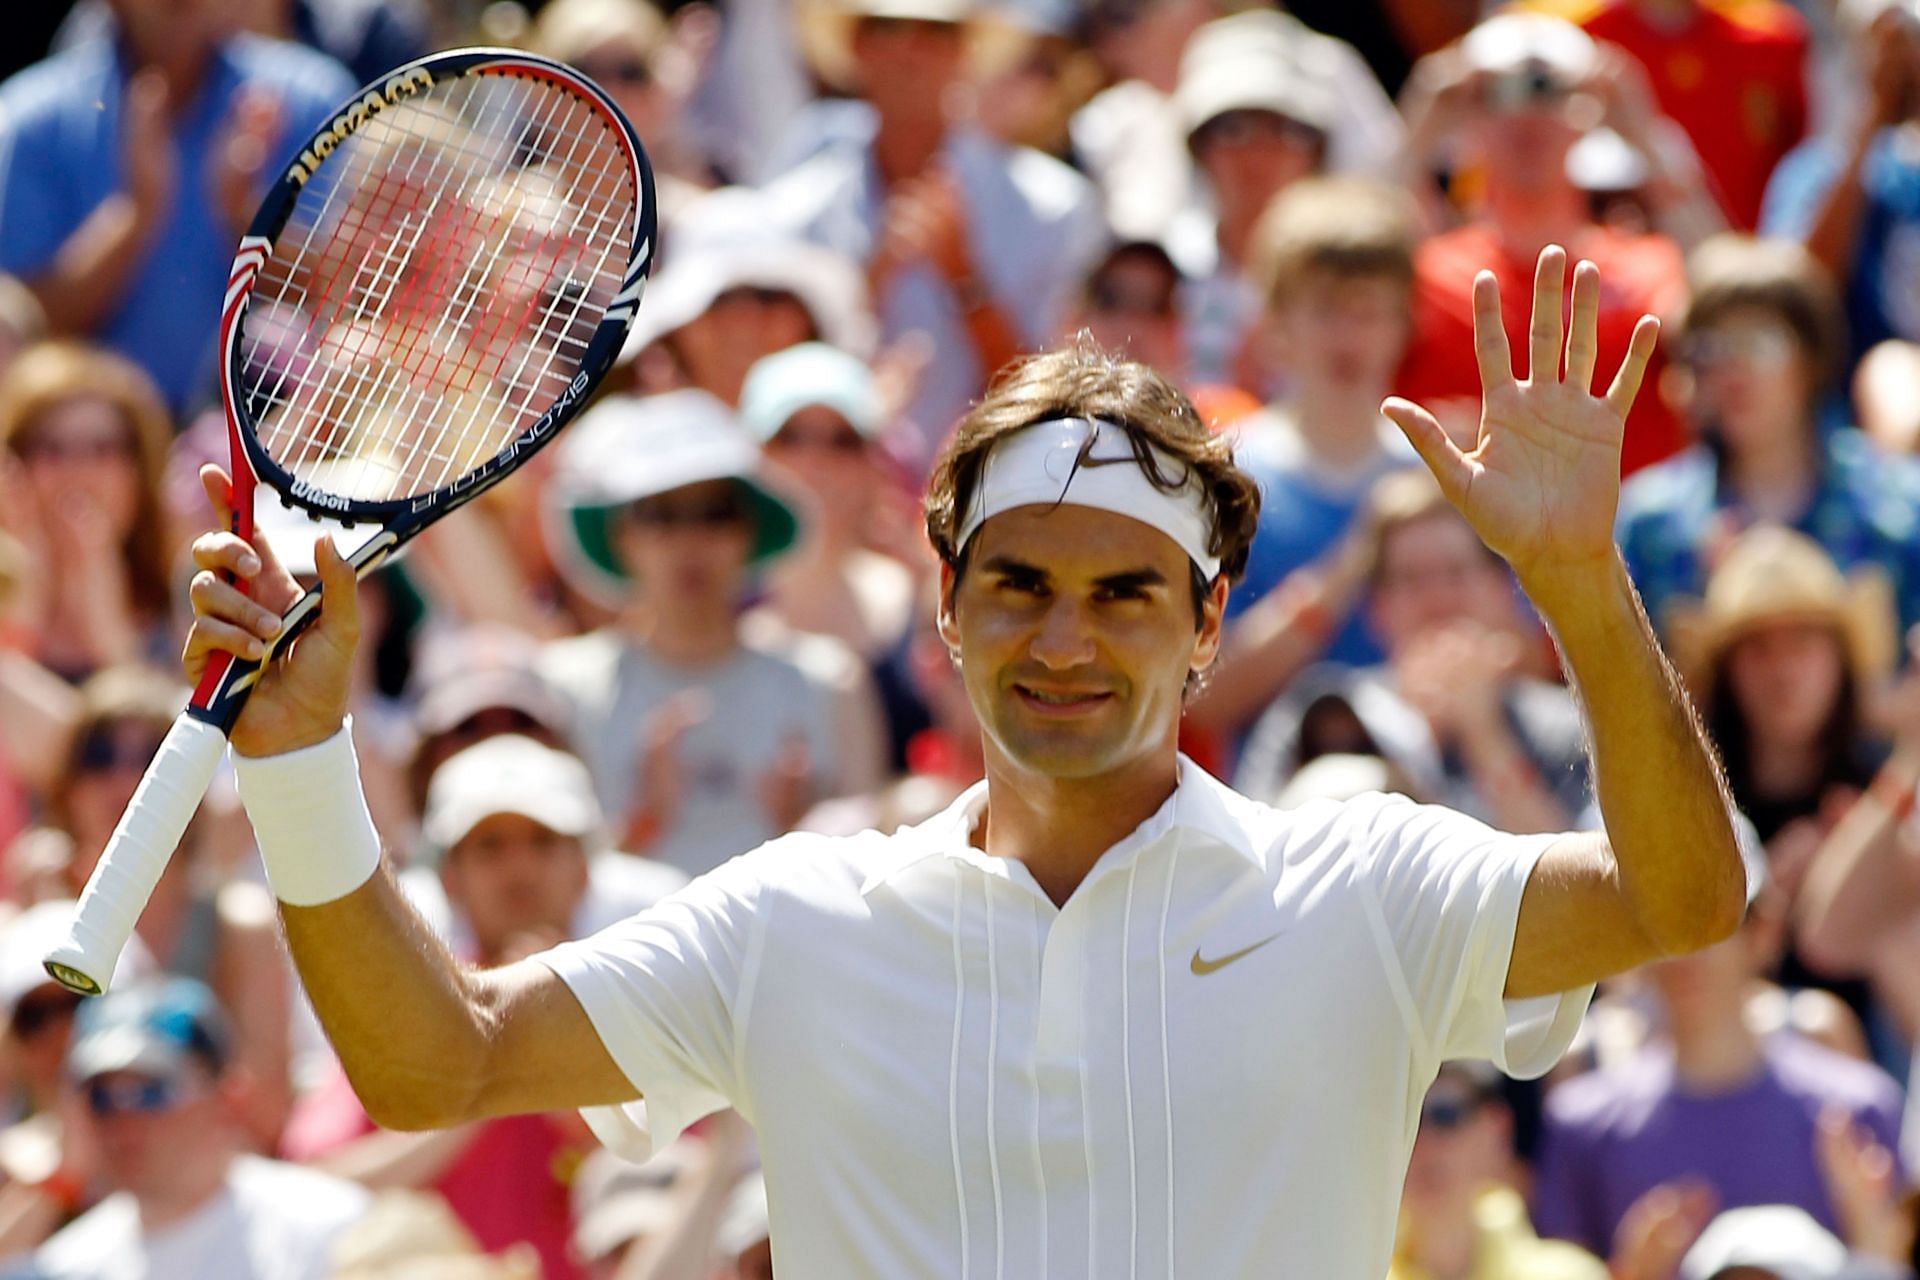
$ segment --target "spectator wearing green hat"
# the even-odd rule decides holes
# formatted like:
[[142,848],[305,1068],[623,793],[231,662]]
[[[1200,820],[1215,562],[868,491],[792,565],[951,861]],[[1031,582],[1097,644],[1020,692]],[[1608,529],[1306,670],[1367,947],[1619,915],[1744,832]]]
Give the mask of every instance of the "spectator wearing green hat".
[[754,573],[793,547],[801,528],[792,506],[760,477],[760,449],[723,403],[691,389],[646,398],[614,397],[589,412],[562,443],[547,512],[556,558],[580,585],[618,608],[614,622],[587,635],[556,641],[541,656],[542,673],[571,700],[575,735],[620,846],[667,862],[694,876],[788,829],[815,800],[864,786],[868,765],[845,736],[845,692],[790,645],[771,646],[745,633],[741,613]]

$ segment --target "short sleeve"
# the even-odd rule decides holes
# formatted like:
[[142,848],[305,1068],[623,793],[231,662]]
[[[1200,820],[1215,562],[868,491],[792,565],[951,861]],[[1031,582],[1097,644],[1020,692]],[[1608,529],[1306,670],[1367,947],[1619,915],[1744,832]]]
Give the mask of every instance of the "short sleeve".
[[1558,835],[1509,836],[1452,810],[1385,796],[1370,798],[1375,807],[1360,838],[1366,884],[1379,943],[1405,1003],[1414,1038],[1434,1062],[1462,1058],[1489,1060],[1508,1074],[1524,1079],[1545,1073],[1569,1047],[1593,992],[1593,985],[1545,997],[1510,1001],[1503,996],[1523,892],[1536,862]]
[[605,1047],[643,1099],[635,1104],[584,1109],[581,1114],[603,1143],[630,1159],[643,1160],[671,1143],[691,1122],[730,1105],[738,1093],[737,1055],[765,918],[753,854],[729,862],[652,907],[586,939],[562,944],[535,957],[563,980],[582,1005]]

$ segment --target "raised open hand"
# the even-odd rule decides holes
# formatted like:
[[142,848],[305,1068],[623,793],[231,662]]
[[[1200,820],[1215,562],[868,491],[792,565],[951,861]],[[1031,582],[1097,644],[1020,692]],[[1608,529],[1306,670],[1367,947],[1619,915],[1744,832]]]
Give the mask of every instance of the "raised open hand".
[[1658,320],[1646,315],[1636,324],[1625,359],[1604,396],[1591,391],[1597,356],[1598,268],[1583,259],[1574,270],[1571,326],[1562,323],[1566,251],[1550,244],[1538,257],[1529,340],[1529,377],[1515,379],[1494,276],[1483,270],[1473,284],[1475,343],[1483,390],[1482,409],[1475,447],[1463,453],[1426,408],[1392,397],[1382,409],[1404,432],[1435,475],[1448,498],[1460,509],[1487,545],[1507,559],[1525,583],[1535,573],[1589,569],[1611,556],[1624,425],[1658,338]]

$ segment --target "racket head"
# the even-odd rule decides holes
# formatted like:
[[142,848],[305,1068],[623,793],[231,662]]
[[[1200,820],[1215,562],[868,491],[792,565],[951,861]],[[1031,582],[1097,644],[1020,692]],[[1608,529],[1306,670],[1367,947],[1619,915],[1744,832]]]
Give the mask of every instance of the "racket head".
[[653,172],[642,145],[613,99],[584,75],[558,62],[516,50],[479,48],[438,53],[405,65],[366,87],[294,151],[260,207],[238,249],[223,308],[221,362],[224,403],[236,459],[296,507],[346,523],[375,522],[396,531],[396,541],[486,488],[551,438],[584,404],[613,363],[635,312],[652,262],[657,230]]

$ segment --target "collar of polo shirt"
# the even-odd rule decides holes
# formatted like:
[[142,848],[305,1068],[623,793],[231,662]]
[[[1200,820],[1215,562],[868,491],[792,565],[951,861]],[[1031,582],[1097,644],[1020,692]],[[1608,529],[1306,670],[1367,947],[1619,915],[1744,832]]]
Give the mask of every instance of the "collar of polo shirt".
[[[1261,852],[1250,838],[1245,814],[1235,815],[1233,807],[1242,804],[1250,811],[1258,807],[1225,787],[1183,753],[1178,756],[1178,780],[1174,792],[1156,812],[1103,855],[1102,864],[1109,867],[1123,861],[1130,852],[1149,843],[1176,827],[1201,835],[1258,868],[1264,866]],[[944,810],[917,828],[924,838],[910,841],[907,853],[897,861],[873,871],[859,887],[863,896],[914,866],[936,857],[956,858],[993,870],[1003,861],[974,847],[970,836],[989,797],[985,780],[973,784]]]
[[1181,480],[1171,492],[1155,483],[1140,466],[1133,437],[1122,427],[1101,419],[1060,418],[1045,420],[1006,435],[991,447],[956,535],[956,547],[962,550],[986,520],[1012,508],[1030,505],[1079,505],[1127,516],[1155,528],[1178,544],[1210,584],[1218,575],[1221,561],[1210,549],[1213,522],[1200,480],[1191,467],[1156,446],[1149,446],[1160,476]]

